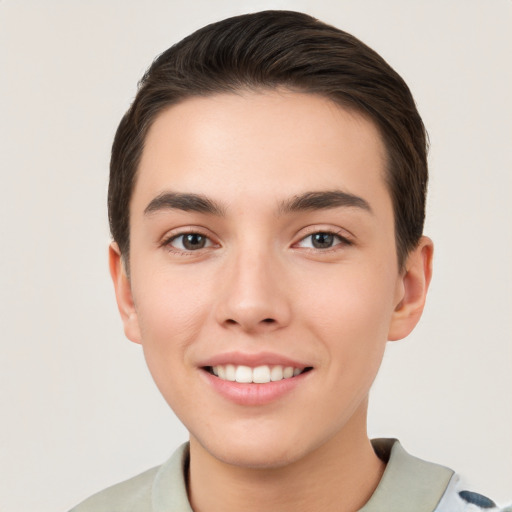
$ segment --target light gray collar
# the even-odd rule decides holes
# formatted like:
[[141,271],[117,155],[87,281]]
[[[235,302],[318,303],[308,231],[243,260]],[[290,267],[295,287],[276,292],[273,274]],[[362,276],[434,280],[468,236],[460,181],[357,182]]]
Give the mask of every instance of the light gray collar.
[[[405,451],[397,440],[391,439],[376,439],[371,442],[378,456],[387,463],[383,476],[373,495],[360,512],[381,512],[385,511],[402,512],[430,512],[434,511],[443,494],[453,474],[452,470],[442,466],[424,461],[410,455]],[[154,480],[152,492],[152,503],[154,512],[193,512],[187,497],[186,475],[188,471],[189,445],[185,443],[177,449],[173,455],[165,464],[161,466]]]
[[374,439],[372,444],[377,455],[387,463],[383,476],[372,496],[360,512],[380,512],[384,511],[403,512],[433,512],[443,495],[454,472],[446,467],[431,463],[412,456],[406,452],[398,441],[394,439]]

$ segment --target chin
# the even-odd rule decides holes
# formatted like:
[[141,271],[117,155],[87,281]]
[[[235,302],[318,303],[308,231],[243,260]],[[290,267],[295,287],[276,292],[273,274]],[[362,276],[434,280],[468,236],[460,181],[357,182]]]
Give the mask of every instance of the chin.
[[254,449],[250,449],[244,448],[236,450],[224,450],[217,458],[223,462],[234,466],[252,469],[275,469],[287,466],[300,458],[300,455],[266,450],[261,447]]
[[268,469],[284,467],[298,460],[304,456],[304,446],[302,443],[292,442],[288,439],[282,437],[270,439],[255,435],[248,438],[248,436],[226,439],[218,439],[214,440],[210,439],[205,443],[199,442],[203,448],[214,458],[224,463],[234,466],[255,469]]

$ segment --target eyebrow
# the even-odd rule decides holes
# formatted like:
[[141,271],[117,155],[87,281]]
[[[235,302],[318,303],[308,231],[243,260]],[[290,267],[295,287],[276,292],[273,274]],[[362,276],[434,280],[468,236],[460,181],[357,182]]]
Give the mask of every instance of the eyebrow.
[[296,196],[280,204],[279,212],[282,214],[312,210],[320,210],[341,207],[347,207],[358,208],[373,213],[369,204],[365,199],[350,193],[338,190],[327,191],[307,192]]
[[191,193],[185,193],[165,192],[155,197],[147,206],[144,211],[145,215],[163,210],[176,209],[186,211],[194,211],[200,213],[210,214],[218,216],[225,216],[225,208],[218,203],[202,195]]
[[[295,196],[288,200],[281,202],[278,209],[278,213],[282,215],[295,212],[314,210],[321,210],[342,207],[353,207],[362,209],[372,213],[371,207],[365,199],[350,193],[337,190],[321,191],[308,192]],[[144,211],[145,215],[164,210],[173,209],[185,211],[191,211],[218,216],[225,216],[226,210],[221,204],[200,194],[190,193],[164,192],[155,197],[147,206]]]

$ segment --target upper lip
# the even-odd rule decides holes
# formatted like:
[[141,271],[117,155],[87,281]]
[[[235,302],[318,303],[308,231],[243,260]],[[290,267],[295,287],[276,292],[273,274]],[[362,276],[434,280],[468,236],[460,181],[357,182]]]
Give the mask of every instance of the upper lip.
[[232,352],[227,352],[215,355],[199,362],[198,366],[203,367],[210,367],[229,364],[249,366],[250,367],[254,367],[266,365],[271,366],[281,366],[299,368],[300,369],[313,366],[282,355],[270,352],[246,353],[234,351]]

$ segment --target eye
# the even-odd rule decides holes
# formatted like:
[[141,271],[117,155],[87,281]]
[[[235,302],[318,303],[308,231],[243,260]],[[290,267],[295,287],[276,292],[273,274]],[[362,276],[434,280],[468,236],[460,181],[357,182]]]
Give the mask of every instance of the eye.
[[345,238],[331,232],[316,232],[307,236],[300,241],[297,245],[302,248],[325,249],[329,249],[337,245],[343,244],[350,245],[350,241]]
[[199,233],[192,232],[174,236],[164,244],[174,249],[182,251],[194,251],[209,247],[212,245],[212,241],[207,237]]

